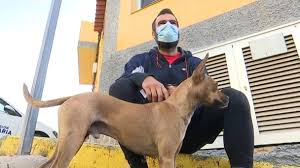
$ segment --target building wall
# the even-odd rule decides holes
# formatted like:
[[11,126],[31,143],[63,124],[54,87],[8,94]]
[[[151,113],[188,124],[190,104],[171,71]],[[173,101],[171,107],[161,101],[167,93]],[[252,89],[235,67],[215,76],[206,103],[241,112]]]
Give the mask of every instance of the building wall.
[[[300,20],[300,5],[299,0],[260,0],[222,14],[213,17],[200,22],[195,23],[180,29],[180,41],[179,45],[188,50],[197,51],[207,47],[255,33],[281,25],[295,21]],[[100,83],[101,90],[107,91],[112,82],[120,76],[123,70],[124,64],[135,54],[147,51],[155,45],[155,41],[149,41],[145,40],[145,42],[138,45],[120,50],[118,50],[118,31],[120,30],[119,19],[121,19],[120,15],[122,14],[120,0],[112,0],[107,2],[106,14],[105,18],[106,22],[104,29],[104,39],[103,60],[103,64]],[[169,7],[168,4],[165,4],[161,7]],[[151,28],[151,21],[149,24],[149,28]],[[155,14],[160,11],[158,9]]]
[[[179,45],[188,50],[194,52],[198,52],[204,49],[223,43],[276,27],[300,20],[300,5],[299,0],[260,0],[222,14],[216,15],[192,24],[191,23],[181,27],[180,32],[180,41]],[[100,83],[101,90],[107,92],[109,87],[122,73],[124,65],[130,58],[136,54],[147,51],[157,44],[152,40],[148,41],[146,36],[141,39],[137,39],[136,44],[130,42],[123,48],[119,44],[120,35],[122,27],[121,25],[122,5],[119,0],[112,0],[107,2],[106,14],[105,18],[106,22],[104,29],[103,61]],[[287,161],[292,165],[296,165],[299,166],[299,161],[292,163],[289,161],[299,157],[299,152],[295,151],[293,154],[289,153],[299,146],[291,144],[286,146],[282,145],[278,146],[283,151],[287,151],[289,154],[284,159],[278,158],[278,163],[281,164]],[[116,144],[116,141],[104,136],[100,139],[100,143],[105,145]],[[215,155],[220,156],[220,150],[206,150],[209,156]],[[275,152],[266,151],[266,153],[272,154],[271,158],[281,152],[276,150]],[[263,153],[262,157],[256,157],[255,160],[268,160]],[[128,37],[126,38],[132,38],[131,33],[127,31]],[[148,24],[150,29],[151,27],[152,18]],[[160,9],[159,9],[151,16],[155,16]],[[276,138],[282,138],[283,133]],[[257,129],[257,124],[254,123],[255,129]],[[170,6],[165,5],[160,7],[161,8]],[[142,25],[147,25],[143,21]],[[221,150],[224,156],[224,150]],[[271,143],[263,143],[267,145]],[[149,10],[148,7],[144,10]],[[113,22],[107,21],[112,20]]]
[[97,68],[95,76],[95,80],[93,84],[94,86],[93,85],[93,90],[94,92],[98,92],[100,88],[100,76],[102,71],[103,59],[103,44],[104,40],[103,37],[103,33],[101,33],[100,36],[97,37],[100,38],[98,43],[98,51],[96,56],[97,58]]
[[180,27],[184,28],[191,25],[195,23],[201,22],[208,19],[221,14],[228,12],[232,10],[248,4],[253,2],[256,0],[228,0],[224,1],[214,0],[207,0],[203,1],[195,0],[165,0],[157,1],[151,5],[139,10],[132,9],[137,0],[131,0],[131,3],[127,1],[120,1],[120,10],[118,26],[117,50],[121,50],[132,47],[145,42],[153,39],[152,34],[151,24],[153,20],[157,15],[158,11],[162,9],[167,7],[171,9],[174,13],[179,21]]
[[93,22],[83,21],[82,20],[81,25],[79,39],[79,41],[84,42],[92,42],[96,43],[98,42],[97,33],[98,32],[93,31],[94,27],[94,23]]
[[94,80],[94,73],[92,72],[94,61],[95,63],[97,50],[98,42],[98,37],[97,32],[93,32],[94,24],[91,22],[87,22],[85,21],[81,23],[81,25],[79,39],[78,46],[77,51],[78,49],[78,56],[79,70],[78,68],[79,74],[79,83],[82,84],[93,84]]

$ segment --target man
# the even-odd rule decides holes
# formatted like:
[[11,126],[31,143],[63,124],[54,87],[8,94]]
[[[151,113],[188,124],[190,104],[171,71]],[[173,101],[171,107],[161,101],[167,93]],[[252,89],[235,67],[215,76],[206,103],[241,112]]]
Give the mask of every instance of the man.
[[[195,68],[201,61],[199,58],[192,56],[191,52],[184,50],[177,46],[179,40],[178,23],[177,19],[170,9],[163,9],[154,20],[152,24],[153,36],[158,46],[145,53],[139,54],[131,58],[125,66],[123,75],[110,86],[109,94],[123,100],[134,103],[140,103],[157,102],[162,101],[169,96],[177,85],[190,76]],[[222,130],[224,130],[224,146],[232,167],[249,168],[253,167],[253,152],[254,146],[252,121],[251,120],[249,104],[247,98],[239,91],[230,88],[226,88],[221,91],[229,97],[229,105],[224,109],[220,109],[216,107],[198,107],[195,112],[187,129],[180,153],[185,153],[190,154],[195,152],[205,145],[213,142]],[[125,156],[128,161],[131,168],[147,168],[147,164],[144,157],[134,153],[120,144]]]

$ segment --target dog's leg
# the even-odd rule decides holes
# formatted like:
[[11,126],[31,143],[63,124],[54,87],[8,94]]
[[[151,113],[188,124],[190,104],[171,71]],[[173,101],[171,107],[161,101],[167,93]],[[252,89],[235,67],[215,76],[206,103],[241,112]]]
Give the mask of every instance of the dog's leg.
[[159,156],[159,167],[162,168],[175,168],[175,163],[174,159],[175,161],[175,156],[169,155],[165,155],[163,156]]
[[179,153],[182,146],[182,141],[179,145],[175,154],[174,164],[176,167],[176,157],[178,156],[178,152]]
[[50,167],[51,168],[67,168],[72,159],[76,154],[82,145],[84,141],[85,136],[82,134],[74,133],[69,133],[66,137],[65,135],[63,139],[62,137],[57,147],[57,153]]
[[39,168],[49,168],[55,158],[57,154],[57,151],[58,147],[57,149],[58,144],[57,143],[55,151],[49,160],[41,165]]
[[173,141],[164,140],[162,141],[160,141],[158,145],[159,159],[159,164],[160,168],[175,168],[175,158],[176,152],[178,148],[175,146],[179,146],[177,145],[172,144],[174,143],[169,143]]

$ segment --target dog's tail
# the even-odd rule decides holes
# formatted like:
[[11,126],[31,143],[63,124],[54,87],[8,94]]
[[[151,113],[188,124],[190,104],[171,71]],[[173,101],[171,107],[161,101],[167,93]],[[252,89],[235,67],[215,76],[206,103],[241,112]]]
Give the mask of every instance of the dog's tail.
[[26,84],[23,84],[23,94],[27,102],[34,107],[42,108],[55,106],[60,105],[70,98],[70,96],[68,97],[64,97],[56,99],[46,101],[42,101],[34,99],[30,94],[28,90],[28,86],[27,88]]

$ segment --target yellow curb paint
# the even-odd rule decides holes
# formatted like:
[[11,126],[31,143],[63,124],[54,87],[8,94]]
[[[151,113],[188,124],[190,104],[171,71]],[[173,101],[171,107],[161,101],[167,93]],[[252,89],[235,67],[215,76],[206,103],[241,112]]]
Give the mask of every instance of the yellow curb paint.
[[[120,148],[118,147],[109,147],[101,146],[94,144],[84,144],[79,151],[70,164],[69,168],[129,168],[129,167]],[[193,155],[184,155],[182,154],[177,157],[177,168],[230,168],[229,164],[227,159],[219,157],[215,157],[203,158]],[[34,138],[31,154],[36,155],[41,155],[49,158],[54,152],[56,143],[57,141],[53,139],[43,138]],[[2,155],[11,156],[16,154],[20,141],[18,137],[10,136],[0,140],[0,156]],[[254,162],[254,168],[272,168],[274,167],[271,163],[261,162]],[[147,161],[149,165],[149,168],[158,168],[158,163],[157,159],[147,158]],[[300,167],[290,166],[283,166],[280,168],[300,168]]]
[[0,155],[4,155],[8,156],[15,155],[17,152],[17,148],[19,144],[19,139],[17,137],[9,136],[10,137],[6,137],[2,139],[1,138],[0,147]]

